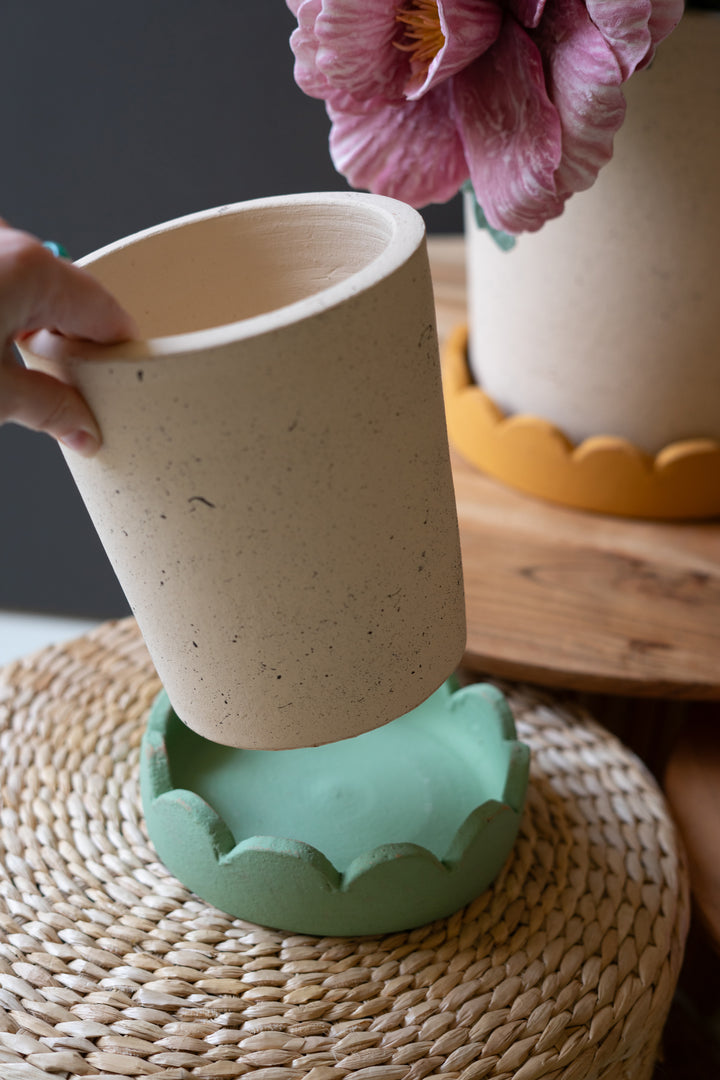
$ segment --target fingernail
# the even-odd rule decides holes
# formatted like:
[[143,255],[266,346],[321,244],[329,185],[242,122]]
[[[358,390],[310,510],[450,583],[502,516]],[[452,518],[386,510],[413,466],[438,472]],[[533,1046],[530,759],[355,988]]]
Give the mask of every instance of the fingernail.
[[85,457],[93,457],[100,447],[100,440],[94,433],[79,429],[58,438],[58,441],[67,448]]

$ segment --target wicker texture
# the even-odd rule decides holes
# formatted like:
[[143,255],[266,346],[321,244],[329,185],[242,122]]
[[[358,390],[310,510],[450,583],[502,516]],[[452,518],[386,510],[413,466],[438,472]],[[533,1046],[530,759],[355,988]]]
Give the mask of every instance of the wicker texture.
[[158,1080],[220,1080],[248,1075],[260,1080],[421,1080],[430,1076],[450,1080],[643,1080],[650,1077],[680,966],[688,918],[687,875],[661,793],[642,764],[579,709],[555,706],[550,697],[520,687],[508,691],[520,735],[533,749],[533,764],[527,807],[514,853],[494,886],[458,914],[413,931],[366,939],[327,939],[287,935],[229,918],[188,893],[159,863],[144,830],[137,787],[138,757],[144,718],[159,685],[133,621],[125,620],[7,667],[0,678],[0,1078],[7,1079],[152,1076]]

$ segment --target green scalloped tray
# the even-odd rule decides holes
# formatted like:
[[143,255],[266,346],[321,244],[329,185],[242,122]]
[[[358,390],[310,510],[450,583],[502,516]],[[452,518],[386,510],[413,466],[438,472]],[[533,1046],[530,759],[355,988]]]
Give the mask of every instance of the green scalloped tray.
[[244,750],[220,746],[194,733],[178,719],[163,691],[155,702],[143,740],[140,778],[148,832],[163,863],[188,887],[221,910],[250,921],[294,932],[328,935],[362,935],[406,929],[452,913],[484,890],[499,872],[514,845],[527,788],[530,751],[517,740],[513,717],[500,691],[481,683],[458,690],[449,681],[417,708],[389,724],[355,738],[317,747],[279,751]]

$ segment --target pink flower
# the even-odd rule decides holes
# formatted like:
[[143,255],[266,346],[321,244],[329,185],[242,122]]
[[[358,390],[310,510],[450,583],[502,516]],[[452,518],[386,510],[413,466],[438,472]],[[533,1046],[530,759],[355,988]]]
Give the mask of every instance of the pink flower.
[[392,196],[416,206],[448,200],[469,177],[490,226],[513,233],[536,230],[547,220],[560,214],[569,195],[592,186],[600,168],[611,158],[614,135],[624,120],[623,82],[652,59],[656,45],[675,27],[683,11],[682,0],[286,0],[299,23],[291,38],[297,83],[307,94],[324,99],[331,119],[330,149],[335,166],[353,186]]

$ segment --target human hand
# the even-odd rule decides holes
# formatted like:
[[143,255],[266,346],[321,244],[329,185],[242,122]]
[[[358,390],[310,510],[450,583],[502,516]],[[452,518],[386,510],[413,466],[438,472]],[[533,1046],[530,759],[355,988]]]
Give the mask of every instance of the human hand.
[[51,330],[68,337],[85,339],[100,343],[111,343],[126,340],[138,334],[133,320],[98,282],[82,269],[56,257],[37,240],[26,233],[10,228],[0,218],[0,423],[12,421],[32,429],[45,432],[84,456],[92,456],[101,444],[100,430],[90,410],[78,391],[70,385],[43,373],[25,369],[15,357],[12,342],[42,328]]

